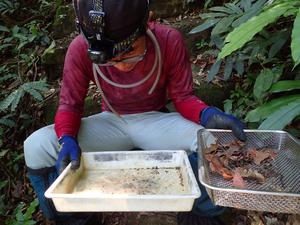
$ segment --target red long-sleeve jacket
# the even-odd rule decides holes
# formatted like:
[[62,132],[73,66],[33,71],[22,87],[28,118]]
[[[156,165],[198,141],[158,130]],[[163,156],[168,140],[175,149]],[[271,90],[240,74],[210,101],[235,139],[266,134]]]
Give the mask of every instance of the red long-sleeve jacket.
[[[162,56],[162,72],[158,83],[153,93],[149,95],[148,92],[152,86],[157,74],[152,76],[143,84],[133,88],[125,89],[112,86],[99,77],[99,80],[104,93],[112,107],[120,114],[128,114],[159,110],[165,106],[167,98],[171,99],[176,109],[181,115],[189,120],[199,123],[199,117],[200,113],[207,105],[195,96],[192,85],[192,73],[188,54],[182,37],[180,33],[174,29],[154,22],[148,24],[149,28],[155,36],[159,44]],[[73,40],[68,49],[65,60],[59,105],[55,118],[55,130],[58,137],[66,134],[76,136],[80,127],[80,123],[83,111],[85,99],[90,81],[94,81],[91,61],[87,55],[88,44],[80,34]],[[155,52],[154,45],[149,37],[146,37],[146,44],[147,52],[143,60],[138,63],[131,72],[123,72],[112,66],[108,67],[101,67],[101,70],[107,78],[117,83],[124,84],[131,84],[141,80],[152,68],[155,57]],[[102,109],[109,111],[103,100]]]

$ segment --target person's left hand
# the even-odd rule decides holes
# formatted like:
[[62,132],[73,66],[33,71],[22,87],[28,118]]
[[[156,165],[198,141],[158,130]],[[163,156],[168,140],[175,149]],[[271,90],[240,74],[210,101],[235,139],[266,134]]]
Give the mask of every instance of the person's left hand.
[[223,112],[215,107],[206,107],[201,113],[200,124],[206,128],[209,129],[230,129],[237,138],[242,141],[246,141],[246,136],[244,130],[245,126],[242,122],[232,115],[227,114]]

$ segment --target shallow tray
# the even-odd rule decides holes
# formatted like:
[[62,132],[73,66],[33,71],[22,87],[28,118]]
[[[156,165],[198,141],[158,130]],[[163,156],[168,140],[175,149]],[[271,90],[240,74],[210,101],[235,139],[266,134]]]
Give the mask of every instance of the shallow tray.
[[165,151],[133,151],[111,152],[93,152],[83,153],[81,167],[75,172],[71,170],[69,165],[45,193],[45,196],[52,199],[57,210],[60,211],[82,211],[157,211],[190,211],[193,205],[194,200],[200,196],[200,191],[193,173],[185,151]]

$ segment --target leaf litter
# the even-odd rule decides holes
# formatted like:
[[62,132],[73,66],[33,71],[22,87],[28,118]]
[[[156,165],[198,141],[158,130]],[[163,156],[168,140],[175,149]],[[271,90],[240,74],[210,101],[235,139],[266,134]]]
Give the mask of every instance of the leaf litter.
[[246,184],[245,180],[254,181],[260,184],[265,183],[267,177],[272,176],[270,175],[275,174],[271,167],[271,163],[274,159],[276,157],[276,153],[273,149],[265,147],[263,148],[246,148],[246,143],[239,141],[236,140],[223,144],[220,143],[212,144],[209,148],[205,149],[205,157],[208,161],[211,172],[216,173],[220,175],[226,180],[231,180],[233,187],[246,188]]

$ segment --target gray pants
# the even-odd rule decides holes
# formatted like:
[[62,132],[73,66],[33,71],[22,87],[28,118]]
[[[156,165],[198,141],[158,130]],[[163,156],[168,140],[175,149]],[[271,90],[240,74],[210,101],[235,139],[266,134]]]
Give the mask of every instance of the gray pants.
[[[130,150],[134,148],[138,148],[146,150],[179,150],[196,151],[197,147],[197,130],[204,128],[197,124],[187,120],[177,113],[165,113],[152,111],[144,113],[123,115],[121,119],[109,112],[105,112],[90,116],[82,119],[78,139],[79,144],[83,152],[92,151],[115,151]],[[36,131],[27,138],[24,143],[24,150],[26,165],[32,169],[39,169],[54,166],[58,155],[58,140],[54,130],[54,125],[50,125]],[[214,139],[210,134],[208,138]]]

